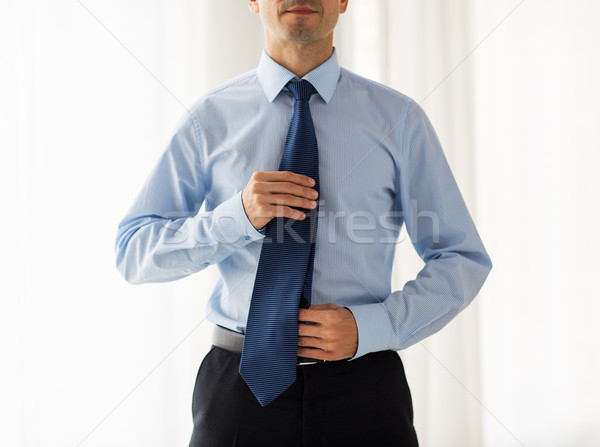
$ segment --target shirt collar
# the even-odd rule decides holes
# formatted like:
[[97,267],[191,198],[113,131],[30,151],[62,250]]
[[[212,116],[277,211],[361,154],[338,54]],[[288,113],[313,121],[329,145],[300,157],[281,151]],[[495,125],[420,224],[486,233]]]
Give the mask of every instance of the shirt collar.
[[[272,102],[286,85],[293,80],[298,80],[297,76],[276,62],[263,50],[260,62],[257,70],[257,74],[259,81],[268,100]],[[340,69],[335,48],[334,47],[332,54],[328,60],[307,74],[302,78],[310,82],[325,102],[329,103],[335,91],[340,74]]]

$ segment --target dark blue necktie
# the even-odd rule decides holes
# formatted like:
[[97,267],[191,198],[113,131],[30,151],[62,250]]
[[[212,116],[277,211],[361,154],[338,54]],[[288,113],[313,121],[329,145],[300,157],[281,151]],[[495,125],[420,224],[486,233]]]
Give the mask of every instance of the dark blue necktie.
[[[303,221],[284,218],[274,218],[267,224],[250,306],[240,367],[240,373],[262,406],[266,406],[282,393],[296,380],[298,311],[302,294],[307,301],[302,304],[307,307],[310,303],[314,257],[314,238],[316,234],[317,212],[317,208],[311,210],[302,210],[307,216]],[[279,169],[309,176],[316,181],[314,188],[319,192],[318,166],[318,150],[314,127],[309,108],[309,100],[315,88],[306,80],[287,84],[295,99],[293,114]]]

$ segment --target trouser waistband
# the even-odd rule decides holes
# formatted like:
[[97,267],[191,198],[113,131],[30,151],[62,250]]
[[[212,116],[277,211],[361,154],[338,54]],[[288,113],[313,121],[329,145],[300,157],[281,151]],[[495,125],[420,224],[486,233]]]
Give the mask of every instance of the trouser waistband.
[[[244,334],[228,329],[218,325],[215,325],[212,338],[212,344],[228,351],[241,354],[243,350],[244,340]],[[324,363],[327,361],[302,357],[298,357],[297,364],[299,366],[311,365],[320,363]]]

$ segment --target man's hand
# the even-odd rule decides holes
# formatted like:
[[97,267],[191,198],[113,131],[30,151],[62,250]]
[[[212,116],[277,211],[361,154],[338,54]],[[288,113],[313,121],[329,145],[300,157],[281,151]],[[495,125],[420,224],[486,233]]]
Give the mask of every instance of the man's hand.
[[318,192],[312,188],[315,184],[314,180],[310,177],[286,171],[270,171],[268,172],[255,172],[242,192],[242,203],[247,216],[254,228],[261,230],[273,217],[283,217],[302,220],[306,217],[304,213],[293,208],[315,209]]
[[[358,332],[355,320],[351,311],[346,308],[331,304],[311,305],[309,309],[299,309],[298,340],[298,356],[331,361],[350,358],[356,353],[358,345]],[[310,322],[316,324],[304,324],[304,322]]]

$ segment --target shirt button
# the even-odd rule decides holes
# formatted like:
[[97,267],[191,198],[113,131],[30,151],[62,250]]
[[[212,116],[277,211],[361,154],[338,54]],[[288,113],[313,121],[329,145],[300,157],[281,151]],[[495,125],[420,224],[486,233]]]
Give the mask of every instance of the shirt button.
[[247,241],[251,239],[250,236],[245,236],[244,239],[245,240]]

